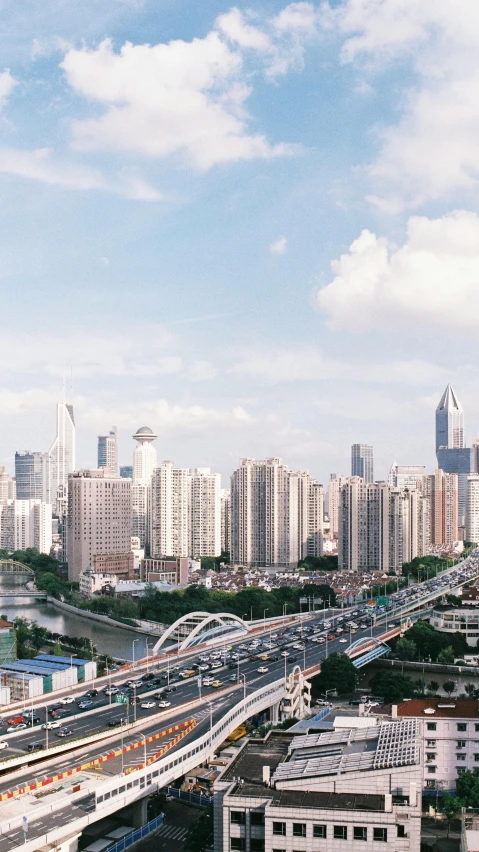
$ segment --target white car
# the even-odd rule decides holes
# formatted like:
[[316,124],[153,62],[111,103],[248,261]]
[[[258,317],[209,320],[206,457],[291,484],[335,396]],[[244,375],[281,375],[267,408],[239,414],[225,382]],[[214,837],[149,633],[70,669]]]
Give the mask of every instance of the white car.
[[59,699],[59,703],[64,705],[73,703],[75,700],[76,699],[72,696],[66,696],[64,697]]
[[215,662],[211,663],[211,669],[217,669],[222,667],[223,665],[219,660],[217,661],[213,661]]
[[0,750],[2,750],[8,748],[8,743],[5,741],[0,741]]
[[262,666],[257,669],[257,671],[258,673],[263,674],[267,673],[269,671],[268,667],[264,666]]
[[150,709],[155,707],[156,706],[154,701],[145,701],[141,703],[140,706],[143,709]]
[[282,657],[288,657],[290,655],[288,651],[284,650],[286,651],[282,651],[281,654]]
[[345,638],[340,638],[339,641],[341,643],[347,643],[348,640]]
[[159,702],[158,703],[158,708],[163,708],[161,709],[167,708],[171,706],[171,702],[167,701],[161,701]]
[[52,730],[50,729],[60,728],[62,724],[62,722],[58,720],[57,721],[53,720],[55,721],[50,721],[42,725],[42,729],[47,730],[45,729]]
[[202,684],[204,686],[210,686],[213,684],[214,678],[210,677],[205,677],[204,679],[203,677]]

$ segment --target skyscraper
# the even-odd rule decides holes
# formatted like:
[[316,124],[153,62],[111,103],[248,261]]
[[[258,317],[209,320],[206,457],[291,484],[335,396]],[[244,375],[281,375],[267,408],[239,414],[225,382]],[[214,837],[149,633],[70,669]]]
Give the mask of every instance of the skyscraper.
[[436,409],[436,453],[440,447],[455,448],[461,448],[465,447],[464,423],[464,414],[463,409],[455,393],[449,383]]
[[221,475],[217,473],[212,473],[210,468],[196,468],[189,471],[189,555],[194,557],[205,556],[217,557],[221,552]]
[[430,540],[432,545],[450,545],[458,539],[458,476],[454,473],[445,473],[443,469],[437,469],[432,475],[424,476],[422,488],[424,496],[429,499],[430,507]]
[[49,472],[49,493],[45,495],[45,502],[51,502],[54,514],[62,515],[66,513],[68,508],[68,476],[75,468],[75,426],[73,408],[71,404],[63,402],[57,404],[56,421],[56,436],[48,454]]
[[49,467],[46,454],[41,452],[19,451],[15,452],[15,468],[16,494],[17,498],[23,500],[38,499],[46,502],[49,489],[49,483],[47,482]]
[[353,444],[351,448],[351,476],[359,476],[366,482],[374,482],[373,457],[373,448],[371,445],[361,444]]
[[144,426],[139,428],[133,437],[137,443],[133,456],[132,506],[133,510],[133,535],[139,538],[141,547],[145,547],[149,541],[149,507],[151,482],[153,471],[157,465],[157,453],[152,443],[157,437],[150,427]]
[[98,436],[98,468],[103,468],[112,476],[118,476],[118,470],[117,435],[117,427],[113,426],[110,432],[106,435]]
[[158,558],[164,556],[185,557],[189,555],[190,542],[189,529],[189,485],[190,473],[187,468],[177,468],[172,461],[165,461],[154,470],[151,482],[150,537],[152,557]]
[[466,540],[478,544],[479,542],[479,474],[473,474],[467,478],[466,522]]

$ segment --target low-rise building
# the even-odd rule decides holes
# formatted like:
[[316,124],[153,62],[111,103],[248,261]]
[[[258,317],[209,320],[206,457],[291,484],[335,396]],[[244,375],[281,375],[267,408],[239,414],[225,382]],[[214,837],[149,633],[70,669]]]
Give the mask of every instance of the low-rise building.
[[246,852],[311,852],[316,849],[331,852],[351,852],[361,843],[362,850],[392,849],[396,852],[418,852],[420,845],[421,802],[419,793],[422,776],[418,723],[413,719],[354,730],[350,729],[302,736],[273,731],[263,740],[250,740],[215,783],[215,852],[242,850]]
[[134,564],[134,552],[131,550],[123,553],[107,553],[95,554],[92,559],[93,569],[96,573],[102,574],[115,574],[119,579],[132,580],[135,578]]
[[120,581],[116,574],[108,573],[98,573],[89,569],[81,572],[79,576],[79,589],[81,594],[87,598],[91,598],[97,594],[101,594],[107,587],[115,586]]
[[162,557],[160,558],[150,558],[142,559],[140,563],[140,573],[139,580],[143,582],[164,582],[173,585],[182,585],[188,583],[189,561],[187,557]]
[[456,607],[439,605],[434,608],[429,618],[430,624],[436,629],[445,633],[461,633],[466,640],[468,645],[475,648],[479,637],[479,609],[471,606]]

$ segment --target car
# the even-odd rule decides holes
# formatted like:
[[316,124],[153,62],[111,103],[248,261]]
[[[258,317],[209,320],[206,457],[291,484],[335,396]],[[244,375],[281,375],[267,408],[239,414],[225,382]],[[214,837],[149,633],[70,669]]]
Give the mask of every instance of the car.
[[318,642],[320,644],[326,643],[324,642],[326,641],[324,637],[319,637]]
[[211,670],[221,668],[223,665],[223,663],[219,661],[215,661],[211,663]]
[[4,749],[8,748],[8,743],[5,741],[0,741],[0,750],[4,750]]
[[343,643],[347,643],[348,640],[346,638],[342,638],[338,640],[340,641],[338,642]]
[[134,679],[129,682],[129,685],[137,688],[143,686],[143,681],[140,679]]
[[67,708],[59,708],[53,711],[52,711],[51,715],[55,718],[60,718],[71,715],[72,714],[72,710]]
[[120,717],[121,718],[114,718],[110,720],[109,719],[108,726],[111,727],[115,727],[119,726],[123,724],[124,718]]
[[96,697],[98,694],[98,690],[96,689],[89,689],[85,694],[86,697],[91,698]]
[[56,736],[60,738],[64,738],[70,736],[73,732],[71,729],[67,728],[61,728],[56,732]]
[[29,744],[28,744],[27,748],[28,752],[31,752],[42,749],[46,746],[41,742],[34,742]]
[[50,721],[42,725],[42,729],[47,730],[58,728],[62,725],[60,721],[57,721],[53,720],[55,721]]
[[331,706],[330,702],[326,701],[328,700],[321,699],[317,699],[315,702],[315,705],[318,706]]
[[281,656],[284,657],[289,657],[290,655],[288,651],[285,650],[281,652]]
[[358,706],[361,704],[361,700],[359,699],[353,699],[349,700],[349,705],[354,706]]
[[230,682],[237,682],[238,678],[237,674],[231,674],[229,678]]
[[279,661],[280,657],[277,655],[270,655],[269,660],[271,662],[275,662]]
[[215,688],[219,688],[219,687],[223,686],[223,682],[220,680],[216,679],[212,682],[211,686]]
[[366,707],[371,708],[375,707],[380,706],[379,702],[375,701],[370,701],[366,703]]
[[155,677],[156,676],[152,673],[146,673],[148,674],[144,674],[141,678],[141,680],[145,682],[148,681],[153,680]]
[[297,662],[298,658],[296,656],[292,656],[289,658],[289,662],[292,663],[293,663]]
[[87,709],[95,705],[93,701],[89,699],[84,699],[86,700],[81,700],[77,702],[77,704],[78,708],[82,710]]
[[327,638],[329,641],[333,641],[336,637],[335,638],[334,634],[329,634],[327,637]]
[[256,662],[260,659],[258,655],[252,654],[249,658],[250,662]]
[[13,725],[9,725],[7,728],[7,733],[16,731],[27,728],[27,726],[25,722],[19,722],[21,723],[16,723]]
[[206,664],[200,664],[198,667],[199,672],[203,672],[208,671],[210,667],[209,665],[205,663]]
[[[104,693],[107,695],[114,695],[118,693],[119,692],[119,688],[115,686],[108,686],[104,689]],[[140,684],[142,685],[141,681]]]
[[146,701],[143,701],[140,705],[141,708],[144,709],[153,709],[151,708],[155,707],[155,702],[150,700]]
[[205,677],[207,678],[203,678],[202,684],[204,685],[202,686],[212,686],[214,681],[215,680],[211,677]]
[[171,702],[163,700],[158,702],[158,708],[164,709],[169,707],[171,706]]
[[264,666],[260,666],[257,670],[258,673],[263,674],[267,673],[269,671],[268,667]]
[[7,724],[10,726],[14,726],[18,724],[23,723],[24,721],[23,715],[18,715],[20,716],[14,716],[7,720]]
[[75,699],[73,696],[69,695],[59,699],[59,703],[63,705],[74,703]]

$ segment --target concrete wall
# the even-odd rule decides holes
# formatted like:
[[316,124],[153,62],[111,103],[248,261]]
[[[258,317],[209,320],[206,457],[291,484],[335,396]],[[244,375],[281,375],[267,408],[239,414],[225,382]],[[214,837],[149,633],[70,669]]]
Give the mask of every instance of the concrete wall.
[[[151,631],[138,627],[134,627],[115,620],[107,616],[91,612],[85,609],[81,609],[48,596],[47,599],[48,603],[52,604],[56,607],[63,610],[85,618],[106,624],[118,628],[122,628],[128,631],[151,636]],[[0,601],[3,600],[0,596]]]

